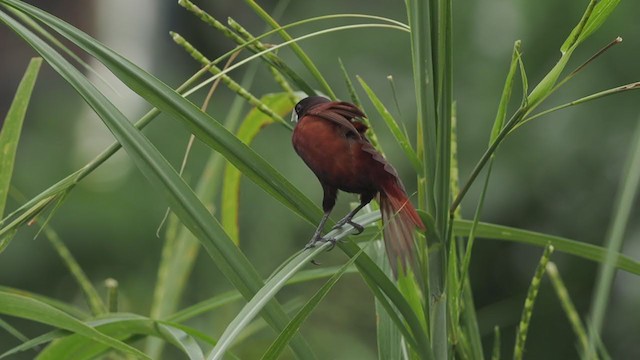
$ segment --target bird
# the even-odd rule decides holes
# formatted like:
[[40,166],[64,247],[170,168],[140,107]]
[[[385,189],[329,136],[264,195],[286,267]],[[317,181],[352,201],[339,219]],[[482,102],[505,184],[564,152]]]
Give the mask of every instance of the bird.
[[425,227],[419,215],[412,205],[396,170],[370,142],[365,135],[368,128],[362,120],[367,116],[354,104],[341,101],[333,101],[321,96],[309,96],[296,103],[291,119],[296,122],[292,135],[292,144],[295,151],[318,178],[323,190],[323,198],[322,202],[323,216],[313,236],[305,248],[314,247],[317,243],[330,242],[335,246],[336,238],[322,237],[322,231],[328,218],[336,203],[338,190],[359,195],[360,203],[332,228],[337,229],[347,224],[352,225],[358,235],[364,230],[363,226],[353,221],[353,217],[377,196],[383,221],[383,235],[387,256],[393,272],[397,278],[399,264],[406,271],[408,265],[415,264],[414,229],[425,231]]

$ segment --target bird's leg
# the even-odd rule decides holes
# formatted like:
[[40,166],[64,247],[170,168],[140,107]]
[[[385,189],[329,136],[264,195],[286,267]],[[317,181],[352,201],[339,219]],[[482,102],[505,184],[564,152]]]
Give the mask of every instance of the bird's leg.
[[346,224],[352,225],[357,231],[355,234],[359,234],[363,232],[364,231],[364,227],[363,226],[352,221],[352,219],[358,211],[362,209],[363,207],[367,205],[366,203],[362,203],[349,212],[346,216],[336,223],[336,225],[331,229],[336,229],[340,228]]
[[321,220],[313,236],[309,242],[307,244],[304,249],[314,248],[316,243],[322,241],[323,239],[321,235],[323,229],[326,222],[329,217],[331,211],[329,210],[330,211],[325,211]]
[[307,249],[314,247],[316,243],[321,242],[331,242],[333,246],[331,248],[335,245],[336,240],[333,238],[323,238],[321,235],[325,224],[328,219],[330,213],[335,205],[337,194],[337,189],[325,184],[321,181],[324,193],[323,198],[323,207],[324,213],[322,218],[312,238],[309,242],[304,248]]
[[361,203],[355,208],[347,214],[344,218],[337,222],[333,229],[337,229],[340,228],[346,224],[353,226],[357,231],[355,235],[361,234],[364,230],[363,226],[352,221],[352,219],[356,214],[358,212],[364,207],[372,200],[376,193],[371,194],[369,193],[364,193],[360,195]]

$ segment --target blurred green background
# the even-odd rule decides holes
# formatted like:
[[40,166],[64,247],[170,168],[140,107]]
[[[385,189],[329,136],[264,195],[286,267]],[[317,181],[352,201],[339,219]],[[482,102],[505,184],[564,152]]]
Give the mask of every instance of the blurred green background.
[[[629,92],[558,112],[530,123],[509,137],[498,152],[482,220],[561,236],[602,246],[632,131],[639,120],[638,93]],[[559,47],[580,17],[588,1],[533,1],[484,0],[470,2],[454,1],[454,96],[457,102],[460,178],[464,181],[486,146],[515,41],[521,39],[530,86],[534,86],[559,58]],[[120,282],[120,310],[148,314],[163,241],[154,235],[167,206],[122,152],[80,184],[50,221],[94,283],[104,292],[103,280],[111,276]],[[61,0],[31,2],[83,29],[175,87],[200,67],[169,38],[168,31],[178,31],[211,59],[232,48],[232,43],[172,2],[107,0],[76,1]],[[26,197],[32,197],[86,163],[113,141],[110,133],[67,84],[49,68],[44,66],[36,87],[19,146],[13,183]],[[386,78],[393,74],[406,129],[414,129],[415,118],[408,34],[379,28],[327,34],[301,43],[341,98],[349,100],[336,59],[342,58],[351,75],[360,75],[370,84],[391,110],[394,98]],[[490,350],[493,326],[501,326],[504,350],[512,349],[515,329],[530,280],[542,250],[529,246],[481,239],[475,246],[470,273],[485,349]],[[302,329],[321,359],[372,359],[376,357],[374,308],[371,294],[358,276],[345,276]],[[618,35],[625,40],[605,54],[546,102],[543,109],[612,87],[640,80],[640,29],[638,25],[639,1],[623,1],[604,25],[574,55],[568,69],[573,69]],[[241,191],[240,237],[242,249],[265,277],[308,240],[314,229],[248,181],[243,181]],[[78,287],[48,242],[33,228],[23,228],[0,257],[0,284],[27,290],[84,306]],[[614,359],[639,358],[640,312],[640,278],[620,272],[614,281],[603,339]],[[535,308],[525,356],[530,359],[576,359],[576,339],[549,282],[545,279]],[[292,151],[289,131],[275,124],[262,130],[252,147],[313,199],[321,200],[321,189],[314,176]],[[356,2],[330,1],[291,1],[280,21],[284,23],[319,15],[338,13],[368,13],[405,21],[404,4],[401,0]],[[0,27],[0,118],[4,118],[15,89],[33,51],[6,27]],[[557,253],[553,257],[582,316],[588,312],[597,266],[592,262]],[[208,256],[199,256],[182,303],[187,306],[230,288]],[[183,127],[162,116],[144,131],[168,159],[178,168],[189,136]],[[401,174],[410,193],[416,190],[410,167],[362,91],[360,95],[386,153]],[[265,27],[243,2],[218,0],[197,4],[222,21],[230,16],[257,34]],[[110,77],[106,79],[117,91],[102,88],[132,120],[139,118],[149,107]],[[217,336],[239,310],[240,303],[194,322],[206,332]],[[637,205],[625,238],[624,254],[640,259],[640,215]],[[197,142],[184,176],[193,184],[210,151]],[[224,119],[234,94],[222,87],[215,94],[209,111],[216,119]],[[236,353],[245,359],[255,358],[273,335],[263,330]],[[263,66],[250,89],[258,96],[280,90]],[[280,296],[283,301],[308,298],[320,283],[286,288]],[[476,185],[461,207],[465,217],[472,217],[478,190]],[[25,322],[8,319],[31,337],[39,335],[45,329]],[[341,264],[346,258],[337,250],[320,257],[323,265]],[[337,20],[291,30],[294,36],[343,22]],[[339,217],[356,197],[343,194],[334,215]],[[0,353],[19,343],[4,333],[0,337]],[[302,73],[302,67],[286,49],[280,54]],[[277,1],[259,1],[267,9],[273,9]],[[201,104],[203,92],[192,99]],[[8,211],[19,204],[10,199]],[[240,80],[242,69],[231,74]]]

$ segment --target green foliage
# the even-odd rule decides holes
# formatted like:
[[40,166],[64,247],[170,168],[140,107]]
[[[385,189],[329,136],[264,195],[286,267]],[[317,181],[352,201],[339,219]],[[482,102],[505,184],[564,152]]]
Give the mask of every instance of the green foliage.
[[[301,328],[345,274],[356,273],[376,299],[379,358],[435,359],[481,359],[485,356],[473,299],[470,268],[476,238],[489,238],[545,248],[529,289],[515,342],[513,358],[522,359],[539,287],[546,268],[577,336],[583,356],[607,353],[600,343],[600,333],[615,268],[640,276],[640,263],[619,252],[640,179],[640,135],[636,136],[630,153],[606,248],[560,237],[480,221],[498,147],[516,129],[540,116],[609,95],[640,88],[637,82],[598,93],[531,115],[549,96],[610,47],[603,49],[566,77],[562,75],[576,49],[602,25],[618,4],[620,0],[592,0],[561,48],[561,58],[530,91],[521,41],[516,41],[486,150],[458,192],[457,126],[453,87],[452,0],[406,1],[408,26],[393,19],[359,14],[341,14],[313,17],[283,26],[253,0],[245,3],[271,30],[256,36],[232,18],[226,25],[187,0],[178,3],[233,42],[236,47],[212,61],[180,35],[172,31],[171,38],[204,68],[176,90],[78,29],[44,11],[18,0],[1,0],[0,21],[18,35],[70,84],[107,126],[117,141],[90,163],[30,199],[0,220],[0,250],[19,229],[50,208],[49,216],[37,221],[85,294],[92,316],[69,304],[37,295],[0,287],[0,313],[53,326],[53,330],[30,340],[10,323],[0,319],[0,326],[24,343],[1,354],[1,358],[44,345],[39,358],[93,359],[112,351],[143,358],[161,357],[164,344],[171,344],[189,359],[235,358],[233,346],[250,342],[243,337],[262,326],[260,316],[277,333],[261,358],[268,359],[282,357],[288,345],[297,359],[315,359],[318,352],[301,336]],[[307,94],[324,93],[335,100],[337,96],[329,81],[298,42],[332,32],[374,28],[409,32],[412,64],[417,122],[416,131],[410,131],[388,111],[383,101],[361,77],[356,77],[416,175],[418,205],[429,229],[416,237],[420,272],[393,279],[383,255],[379,231],[370,227],[381,218],[378,211],[369,211],[354,220],[368,228],[358,242],[353,242],[351,226],[328,233],[341,241],[336,245],[349,259],[338,267],[303,270],[306,265],[331,245],[301,250],[282,263],[273,263],[274,273],[265,279],[239,246],[244,231],[239,228],[241,178],[246,177],[293,214],[313,225],[320,217],[321,209],[260,153],[249,146],[265,126],[275,123],[290,131],[292,125],[283,120],[293,107],[293,87]],[[117,312],[117,285],[107,307],[67,247],[47,223],[79,182],[109,159],[121,147],[170,208],[161,263],[149,316]],[[168,114],[213,152],[194,191],[141,130],[160,113]],[[133,125],[64,55],[71,51],[57,39],[58,34],[101,62],[122,82],[155,108]],[[596,290],[588,336],[555,267],[547,263],[552,250],[598,262],[601,268]],[[21,126],[41,61],[32,60],[0,133],[0,218],[4,213]],[[200,245],[234,288],[191,306],[178,308]],[[213,81],[220,81],[237,96],[227,122],[221,123],[186,98]],[[257,96],[250,92],[246,81],[234,81],[231,71],[248,63],[266,65],[283,91]],[[276,298],[286,286],[331,277],[314,294],[301,300],[301,307],[292,318]],[[243,299],[247,301],[219,335],[187,322]],[[462,219],[458,208],[482,171],[486,171],[473,219]],[[350,21],[347,25],[332,25],[295,37],[289,29],[315,22],[323,25],[332,20]],[[275,51],[287,45],[302,64],[304,73]],[[351,100],[359,104],[359,96],[341,60],[340,65]],[[500,328],[495,326],[491,359],[500,359],[502,341]],[[511,113],[512,95],[519,70],[523,96]],[[247,51],[251,55],[225,68],[217,67],[221,61]],[[144,353],[130,344],[143,337],[151,338]],[[367,122],[374,145],[379,146],[375,122]],[[269,46],[264,38],[277,34],[283,42]],[[252,107],[246,116],[240,115],[244,103]],[[197,83],[206,72],[213,74],[210,79]],[[392,81],[395,105],[401,107]],[[311,76],[318,90],[303,79]],[[212,211],[219,199],[220,208]]]

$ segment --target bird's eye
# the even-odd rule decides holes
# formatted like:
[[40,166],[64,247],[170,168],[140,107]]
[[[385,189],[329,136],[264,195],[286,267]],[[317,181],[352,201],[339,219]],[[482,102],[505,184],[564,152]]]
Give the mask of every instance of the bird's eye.
[[296,105],[295,109],[296,113],[300,113],[302,109],[300,108],[302,108],[301,105],[297,104],[299,105]]

